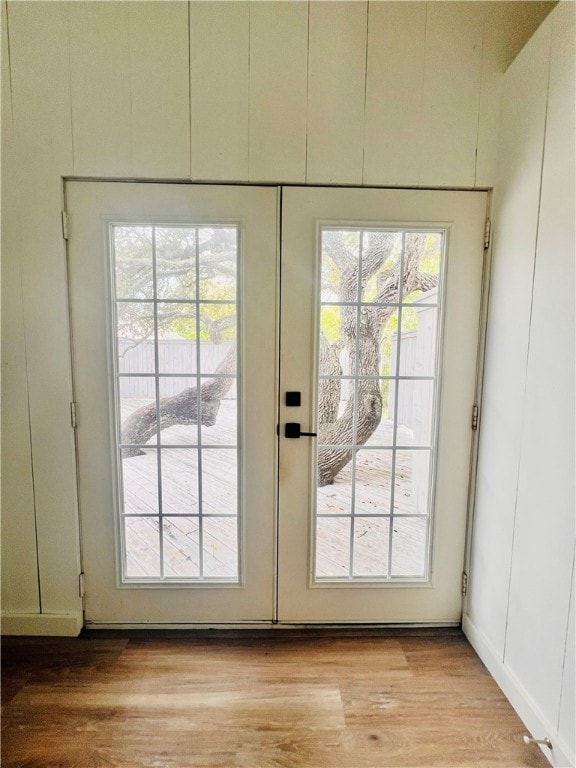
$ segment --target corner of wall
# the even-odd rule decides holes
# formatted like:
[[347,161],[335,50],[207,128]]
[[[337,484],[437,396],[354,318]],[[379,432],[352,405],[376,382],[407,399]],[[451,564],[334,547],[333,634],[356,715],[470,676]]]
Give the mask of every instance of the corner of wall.
[[[574,729],[566,724],[573,715],[574,681],[566,671],[574,668],[568,617],[574,601],[570,598],[574,533],[571,478],[573,471],[573,421],[565,415],[573,410],[574,375],[566,372],[573,362],[565,350],[574,348],[573,298],[574,232],[574,3],[559,3],[511,65],[505,76],[499,160],[499,177],[495,194],[492,283],[489,314],[476,501],[468,599],[463,624],[466,635],[531,732],[538,737],[549,736],[555,748],[547,757],[563,768],[574,763]],[[565,307],[557,322],[549,306]]]

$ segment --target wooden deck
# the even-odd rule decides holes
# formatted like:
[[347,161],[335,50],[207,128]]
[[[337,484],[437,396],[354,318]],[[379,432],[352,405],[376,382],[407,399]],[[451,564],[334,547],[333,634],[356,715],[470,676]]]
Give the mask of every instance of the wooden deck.
[[[217,424],[202,431],[202,443],[213,447],[202,449],[202,492],[204,517],[201,532],[198,519],[198,486],[197,427],[176,426],[162,432],[162,444],[191,447],[164,449],[161,453],[163,525],[160,533],[158,516],[158,456],[155,447],[145,448],[143,455],[123,460],[125,512],[139,517],[126,517],[127,575],[131,577],[160,577],[160,536],[162,532],[164,556],[164,576],[171,578],[214,578],[235,578],[237,572],[236,451],[232,447],[236,443],[235,401],[223,401]],[[388,573],[390,518],[373,516],[389,513],[391,496],[392,450],[367,450],[371,446],[386,446],[392,443],[392,422],[383,421],[364,449],[359,450],[356,461],[356,483],[352,486],[352,462],[342,470],[332,485],[317,490],[318,521],[317,577],[344,577],[348,575],[351,537],[354,542],[353,576],[383,577]],[[394,517],[392,537],[392,576],[422,576],[424,571],[427,522],[425,517]],[[397,451],[393,509],[396,515],[413,515],[424,510],[426,493],[414,479],[415,475],[427,474],[427,452]],[[409,429],[400,428],[398,442],[410,446],[412,438]],[[142,404],[142,400],[128,400],[123,408],[123,416]],[[355,520],[350,515],[354,493]]]

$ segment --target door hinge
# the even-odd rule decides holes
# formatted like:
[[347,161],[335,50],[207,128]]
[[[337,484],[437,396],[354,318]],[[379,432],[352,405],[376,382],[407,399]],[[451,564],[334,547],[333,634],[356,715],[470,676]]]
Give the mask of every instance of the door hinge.
[[78,587],[79,585],[79,597],[84,600],[85,594],[85,587],[84,572],[79,573]]
[[71,425],[74,430],[76,428],[78,424],[77,419],[77,412],[76,403],[71,401],[70,406]]
[[478,429],[479,415],[479,410],[478,405],[474,405],[472,409],[472,413],[471,426],[472,430],[475,431]]
[[63,239],[68,240],[69,238],[69,225],[68,214],[65,210],[61,212],[62,222],[62,231]]
[[468,574],[465,572],[462,573],[461,586],[461,592],[462,596],[466,596],[467,595],[468,587]]
[[489,248],[491,239],[491,221],[488,217],[485,222],[484,239],[484,248],[485,250]]

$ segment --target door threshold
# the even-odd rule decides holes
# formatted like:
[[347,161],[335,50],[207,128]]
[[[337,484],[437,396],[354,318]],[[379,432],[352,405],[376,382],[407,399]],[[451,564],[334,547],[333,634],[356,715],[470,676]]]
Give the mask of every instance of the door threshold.
[[242,632],[254,630],[263,631],[277,631],[282,630],[299,631],[336,631],[340,634],[346,632],[356,633],[364,631],[372,632],[376,631],[399,630],[459,628],[462,624],[458,621],[385,623],[342,622],[338,623],[316,622],[305,622],[301,623],[264,621],[258,622],[232,622],[226,623],[204,622],[172,622],[168,623],[158,622],[109,622],[87,621],[84,627],[85,632],[105,630],[138,631],[179,631],[204,632],[233,630]]

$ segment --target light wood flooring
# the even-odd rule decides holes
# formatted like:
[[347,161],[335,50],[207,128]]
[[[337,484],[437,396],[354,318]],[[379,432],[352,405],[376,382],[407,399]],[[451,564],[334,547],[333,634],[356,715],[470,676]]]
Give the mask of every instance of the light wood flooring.
[[3,768],[40,768],[380,768],[545,768],[548,764],[537,747],[524,745],[521,736],[526,730],[459,630],[301,630],[224,631],[173,633],[87,633],[79,638],[5,638],[3,642]]

